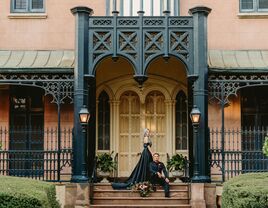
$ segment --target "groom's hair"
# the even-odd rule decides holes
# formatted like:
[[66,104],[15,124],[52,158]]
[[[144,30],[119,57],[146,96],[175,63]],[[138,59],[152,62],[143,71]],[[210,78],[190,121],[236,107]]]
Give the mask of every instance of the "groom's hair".
[[156,156],[160,156],[160,154],[156,152],[156,153],[153,154],[153,156],[158,155]]

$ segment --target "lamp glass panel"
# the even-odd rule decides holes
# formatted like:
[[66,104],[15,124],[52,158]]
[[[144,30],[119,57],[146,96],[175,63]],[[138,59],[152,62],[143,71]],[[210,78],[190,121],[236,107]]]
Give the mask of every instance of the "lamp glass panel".
[[86,123],[88,119],[88,115],[86,114],[80,114],[80,119],[82,123]]
[[192,115],[193,123],[198,123],[199,121],[200,115],[198,114],[194,114],[196,115]]

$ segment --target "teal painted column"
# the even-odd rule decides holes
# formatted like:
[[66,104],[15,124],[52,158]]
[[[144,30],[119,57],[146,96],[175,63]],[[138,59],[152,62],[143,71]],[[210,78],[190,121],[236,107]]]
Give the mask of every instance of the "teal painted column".
[[87,139],[87,135],[85,135],[79,120],[79,113],[80,109],[84,106],[88,107],[88,89],[87,82],[84,75],[88,73],[88,60],[89,54],[88,50],[89,28],[89,16],[93,13],[92,9],[85,7],[76,7],[70,10],[75,17],[76,24],[75,25],[75,57],[74,80],[74,118],[73,141],[73,153],[72,172],[72,176],[71,181],[79,183],[88,182],[88,167],[87,160],[88,156]]
[[194,32],[193,30],[194,46],[194,74],[198,75],[198,79],[194,82],[193,95],[193,105],[197,106],[201,113],[201,116],[199,126],[194,132],[193,139],[194,137],[193,146],[194,169],[193,173],[192,182],[198,182],[202,183],[206,182],[210,182],[210,173],[208,161],[208,152],[209,146],[208,139],[209,135],[208,128],[208,75],[207,52],[207,17],[211,10],[212,9],[202,6],[191,8],[190,12],[193,16]]

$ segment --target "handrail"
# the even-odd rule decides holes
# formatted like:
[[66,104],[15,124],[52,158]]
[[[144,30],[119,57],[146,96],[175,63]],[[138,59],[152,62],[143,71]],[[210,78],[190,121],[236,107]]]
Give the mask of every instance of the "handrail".
[[91,175],[89,179],[89,189],[90,187],[89,194],[90,204],[93,204],[94,196],[94,182],[96,182],[96,167],[97,157],[95,157],[95,159],[93,161],[93,170]]

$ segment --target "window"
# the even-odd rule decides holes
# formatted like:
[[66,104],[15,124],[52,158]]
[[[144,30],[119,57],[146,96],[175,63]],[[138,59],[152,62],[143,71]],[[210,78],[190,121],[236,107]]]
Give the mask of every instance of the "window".
[[177,94],[176,99],[176,115],[175,119],[176,131],[176,150],[186,150],[188,149],[187,130],[187,99],[185,93],[182,91],[181,91]]
[[44,12],[44,0],[12,0],[11,3],[12,3],[11,7],[11,11],[14,13],[37,13]]
[[98,109],[98,150],[109,150],[110,148],[110,113],[109,98],[108,94],[104,91],[100,94],[99,98]]
[[240,12],[267,12],[268,10],[268,0],[240,0]]
[[[145,13],[143,14],[146,16],[159,16],[163,15],[163,11],[168,10],[170,11],[170,15],[178,16],[180,12],[180,3],[179,5],[180,0],[168,0],[170,1],[164,0],[141,0],[143,1],[137,0],[106,0],[106,15],[111,15],[113,10],[119,11],[119,15],[122,16],[138,16],[137,12],[141,10],[142,7],[142,9]],[[139,4],[142,3],[142,6]]]

